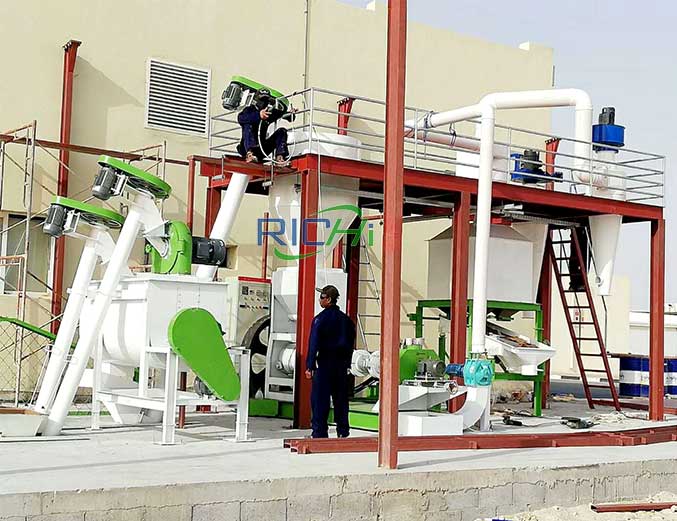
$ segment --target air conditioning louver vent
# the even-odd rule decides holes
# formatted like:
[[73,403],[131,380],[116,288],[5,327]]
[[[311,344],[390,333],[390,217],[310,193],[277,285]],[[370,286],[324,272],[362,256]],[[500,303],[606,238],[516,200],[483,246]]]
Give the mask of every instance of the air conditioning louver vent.
[[146,109],[146,127],[206,136],[208,132],[210,87],[210,70],[191,67],[150,59],[148,63]]

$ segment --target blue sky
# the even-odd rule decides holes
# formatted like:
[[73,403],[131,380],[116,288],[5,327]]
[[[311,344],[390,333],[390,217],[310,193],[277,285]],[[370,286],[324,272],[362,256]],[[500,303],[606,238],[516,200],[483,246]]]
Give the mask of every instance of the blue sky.
[[[529,40],[554,48],[556,86],[582,88],[591,94],[597,112],[602,106],[616,106],[616,122],[626,126],[626,143],[629,148],[668,155],[666,178],[667,257],[666,266],[666,302],[677,302],[677,282],[670,267],[677,258],[677,246],[674,241],[673,218],[677,211],[673,202],[677,184],[670,176],[671,158],[677,150],[677,38],[675,31],[677,16],[677,3],[670,0],[569,0],[562,2],[527,0],[409,0],[409,20],[513,46]],[[648,309],[648,291],[649,229],[646,224],[624,225],[618,252],[617,273],[630,276],[632,281],[632,305],[634,309]],[[571,135],[570,118],[556,110],[553,117],[553,132]],[[355,6],[365,6],[368,2],[364,0],[338,0]]]

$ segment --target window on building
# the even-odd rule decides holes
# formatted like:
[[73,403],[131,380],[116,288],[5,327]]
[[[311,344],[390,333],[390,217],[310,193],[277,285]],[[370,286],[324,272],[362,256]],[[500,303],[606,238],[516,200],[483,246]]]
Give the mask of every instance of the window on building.
[[209,122],[210,70],[174,64],[149,58],[147,75],[146,116],[146,127],[185,133],[207,136]]
[[[49,236],[43,233],[41,229],[44,219],[34,217],[31,221],[31,227],[28,266],[27,288],[28,292],[45,293],[49,291],[46,284],[50,284],[51,241]],[[5,230],[2,236],[2,252],[4,256],[21,255],[25,253],[25,217],[10,215],[4,220]],[[5,260],[4,276],[1,282],[5,293],[12,293],[17,291],[21,274],[21,268],[17,265],[7,265],[9,261]]]

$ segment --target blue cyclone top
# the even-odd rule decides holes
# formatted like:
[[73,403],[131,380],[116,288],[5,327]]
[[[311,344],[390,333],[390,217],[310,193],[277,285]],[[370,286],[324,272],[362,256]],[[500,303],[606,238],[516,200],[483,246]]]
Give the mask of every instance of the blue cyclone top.
[[620,125],[615,125],[615,109],[612,107],[604,107],[599,116],[599,124],[593,125],[592,134],[593,147],[595,151],[612,150],[616,149],[607,147],[600,145],[608,145],[611,147],[623,147],[625,143],[624,138],[625,127]]

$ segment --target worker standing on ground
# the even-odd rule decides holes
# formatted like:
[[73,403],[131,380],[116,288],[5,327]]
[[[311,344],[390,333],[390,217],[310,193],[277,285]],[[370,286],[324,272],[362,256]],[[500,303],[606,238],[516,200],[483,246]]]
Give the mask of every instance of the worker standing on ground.
[[279,166],[288,164],[289,152],[287,144],[287,129],[281,127],[276,129],[271,135],[267,136],[269,126],[281,118],[291,121],[295,118],[295,109],[290,113],[286,113],[277,107],[275,99],[268,89],[262,88],[255,95],[252,103],[243,109],[238,115],[238,122],[242,128],[242,138],[236,149],[247,162],[262,162],[266,156],[273,155],[275,162]]
[[306,363],[306,377],[312,380],[311,404],[312,410],[312,438],[328,438],[328,419],[330,408],[330,397],[333,402],[334,410],[334,418],[337,428],[338,438],[348,437],[349,433],[348,413],[349,409],[349,383],[348,374],[351,363],[355,337],[355,325],[349,317],[339,309],[337,302],[340,294],[335,286],[328,285],[320,290],[319,302],[323,310],[313,319],[309,340],[309,352]]

